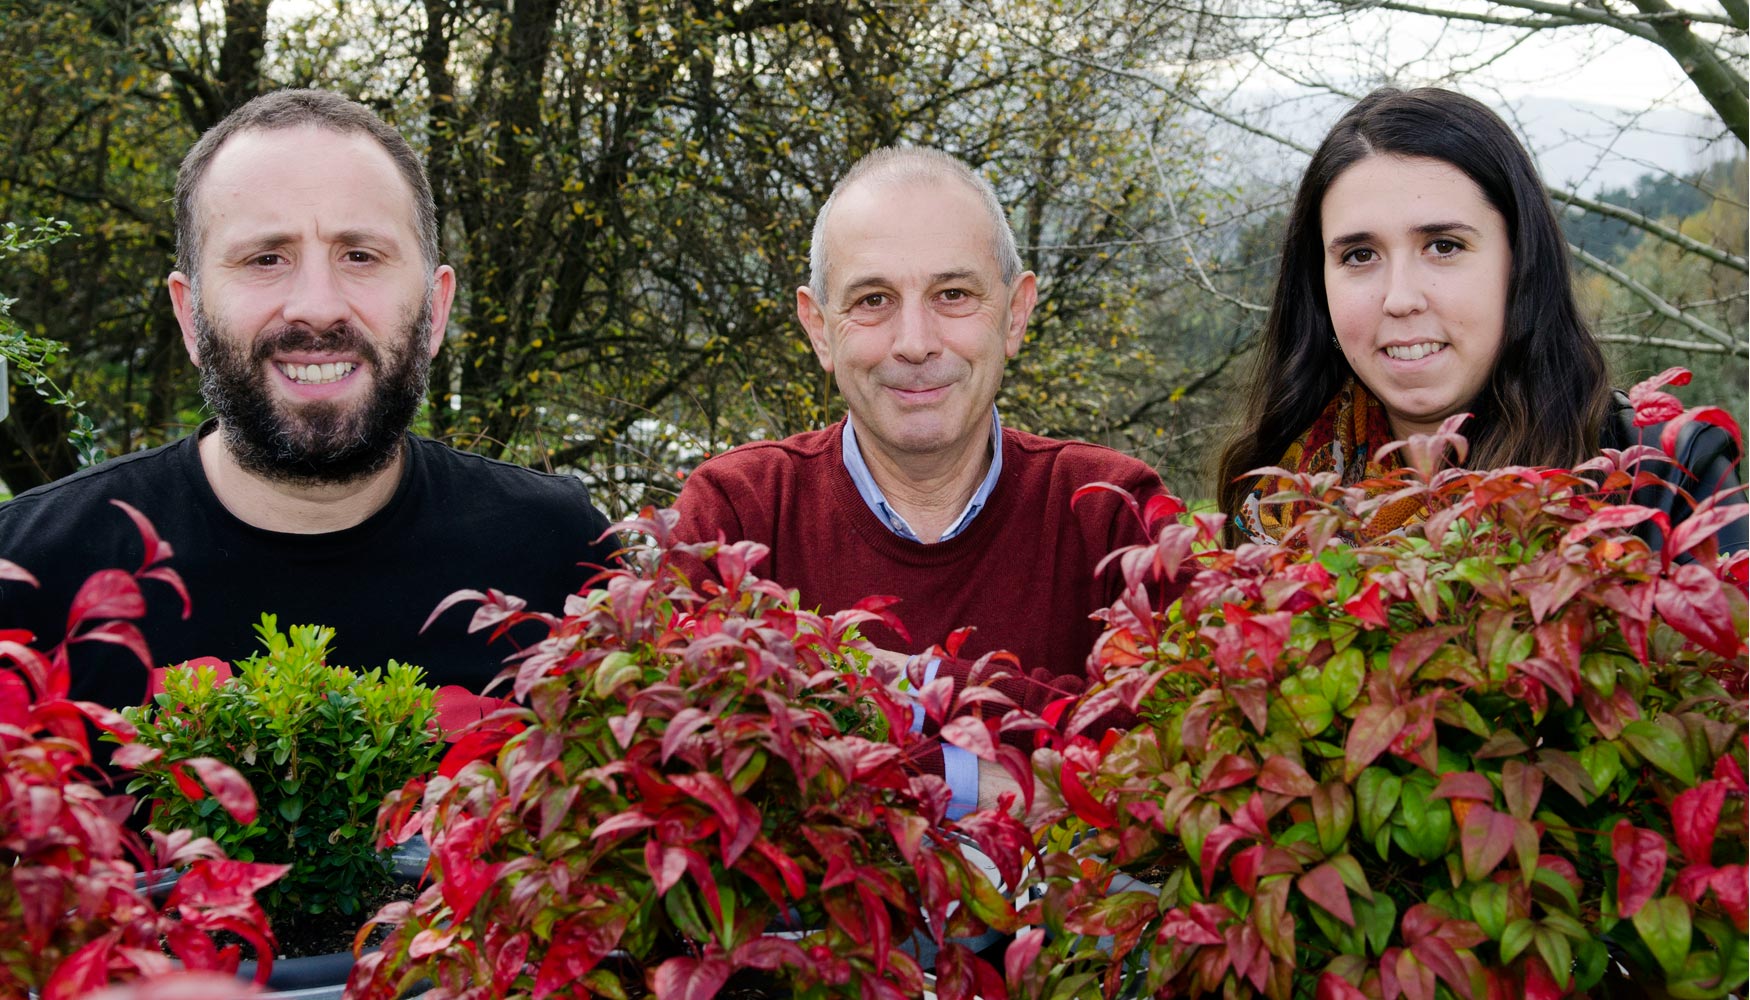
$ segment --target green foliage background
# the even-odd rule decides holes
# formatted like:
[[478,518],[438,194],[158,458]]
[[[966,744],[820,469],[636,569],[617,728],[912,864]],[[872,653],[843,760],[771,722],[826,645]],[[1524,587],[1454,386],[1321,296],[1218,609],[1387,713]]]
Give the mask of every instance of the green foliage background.
[[[7,260],[0,281],[21,331],[68,346],[45,370],[94,423],[81,448],[68,408],[15,388],[12,416],[0,424],[0,482],[15,492],[72,472],[99,447],[114,455],[175,439],[202,419],[200,400],[162,280],[173,264],[170,193],[179,159],[198,134],[248,97],[279,86],[328,86],[373,105],[429,157],[448,259],[461,273],[461,293],[422,429],[462,447],[538,466],[580,470],[611,514],[670,499],[685,467],[745,439],[782,436],[836,419],[838,407],[793,318],[793,289],[805,279],[809,226],[833,179],[868,149],[898,141],[939,145],[987,172],[1012,210],[1026,261],[1040,274],[1043,302],[999,402],[1011,427],[1108,443],[1153,463],[1181,494],[1209,495],[1208,461],[1238,408],[1235,385],[1266,298],[1284,192],[1220,180],[1246,173],[1219,162],[1197,108],[1209,76],[1254,40],[1242,11],[1126,0],[897,4],[868,0],[518,0],[74,0],[0,0],[0,221],[65,220],[78,235]],[[1612,234],[1608,256],[1744,338],[1744,279]],[[1742,167],[1698,203],[1665,200],[1642,207],[1744,248]],[[1683,362],[1718,376],[1690,393],[1743,408],[1744,363],[1634,348],[1618,359],[1625,373]],[[1610,329],[1658,338],[1669,321],[1600,283],[1590,301]]]

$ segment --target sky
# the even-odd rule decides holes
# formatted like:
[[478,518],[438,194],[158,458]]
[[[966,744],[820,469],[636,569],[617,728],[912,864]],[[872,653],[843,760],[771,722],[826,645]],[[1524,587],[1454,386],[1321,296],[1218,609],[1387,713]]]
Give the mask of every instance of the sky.
[[[1652,43],[1609,29],[1576,28],[1531,32],[1391,11],[1355,12],[1341,18],[1308,18],[1286,24],[1263,15],[1269,0],[1246,5],[1260,11],[1258,46],[1268,57],[1236,60],[1211,83],[1214,91],[1228,90],[1239,107],[1266,107],[1287,99],[1273,114],[1273,127],[1308,145],[1315,144],[1335,117],[1357,96],[1386,80],[1399,85],[1439,84],[1454,87],[1496,108],[1521,132],[1548,180],[1590,193],[1627,184],[1650,170],[1691,171],[1723,156],[1742,155],[1742,146],[1734,140],[1711,143],[1722,131],[1717,118],[1669,54]],[[1444,0],[1439,5],[1486,11],[1490,6],[1468,0]]]

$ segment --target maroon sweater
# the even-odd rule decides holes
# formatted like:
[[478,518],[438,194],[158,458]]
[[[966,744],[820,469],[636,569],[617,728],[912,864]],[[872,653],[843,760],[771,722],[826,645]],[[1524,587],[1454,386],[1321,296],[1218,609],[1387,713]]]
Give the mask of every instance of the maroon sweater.
[[880,647],[911,654],[925,651],[962,626],[977,628],[960,650],[961,663],[943,665],[944,675],[963,675],[965,662],[997,649],[1012,651],[1034,681],[1018,699],[1035,711],[1057,691],[1079,692],[1086,677],[1086,660],[1103,627],[1088,615],[1111,604],[1123,585],[1115,564],[1097,577],[1093,570],[1115,548],[1146,541],[1141,525],[1119,498],[1107,492],[1088,495],[1071,510],[1070,497],[1081,486],[1103,481],[1124,487],[1140,500],[1164,490],[1153,468],[1115,451],[1087,443],[1053,440],[1004,428],[1002,471],[988,502],[962,533],[947,541],[927,545],[898,538],[869,509],[843,466],[840,423],[779,441],[748,443],[702,463],[689,477],[676,503],[682,540],[754,540],[769,546],[772,555],[753,572],[799,591],[802,605],[831,613],[874,594],[899,597],[895,611],[910,635],[904,639],[883,625],[864,626],[863,633]]

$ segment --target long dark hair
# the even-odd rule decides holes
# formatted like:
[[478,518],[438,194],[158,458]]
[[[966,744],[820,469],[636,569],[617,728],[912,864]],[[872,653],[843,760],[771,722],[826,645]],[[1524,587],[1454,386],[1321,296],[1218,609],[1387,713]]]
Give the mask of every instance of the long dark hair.
[[1567,244],[1531,160],[1508,126],[1482,103],[1436,87],[1404,91],[1384,87],[1366,96],[1337,122],[1314,155],[1300,184],[1287,225],[1277,280],[1250,383],[1245,424],[1221,454],[1218,487],[1222,510],[1234,517],[1252,486],[1247,471],[1278,462],[1290,444],[1305,432],[1353,372],[1336,343],[1325,292],[1320,207],[1328,188],[1343,172],[1372,154],[1432,159],[1457,167],[1476,184],[1506,222],[1512,254],[1502,345],[1487,384],[1465,408],[1474,415],[1464,428],[1472,448],[1467,464],[1480,469],[1511,465],[1571,465],[1593,455],[1610,396],[1606,365],[1598,345],[1580,315],[1572,293]]

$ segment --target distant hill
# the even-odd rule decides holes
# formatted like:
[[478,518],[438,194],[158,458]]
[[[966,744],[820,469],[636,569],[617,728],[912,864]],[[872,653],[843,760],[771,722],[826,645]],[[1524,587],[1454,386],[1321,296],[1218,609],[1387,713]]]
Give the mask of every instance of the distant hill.
[[[1644,174],[1665,172],[1687,177],[1738,153],[1741,147],[1726,136],[1716,119],[1684,110],[1667,109],[1639,112],[1603,105],[1531,96],[1496,109],[1516,128],[1531,150],[1546,181],[1592,197],[1608,189],[1634,188]],[[1307,146],[1315,146],[1350,101],[1326,94],[1300,96],[1260,91],[1239,91],[1221,102],[1226,111]],[[1244,182],[1272,184],[1293,180],[1305,166],[1305,157],[1264,139],[1220,122],[1209,121],[1206,132],[1230,162],[1240,164],[1251,173]]]

